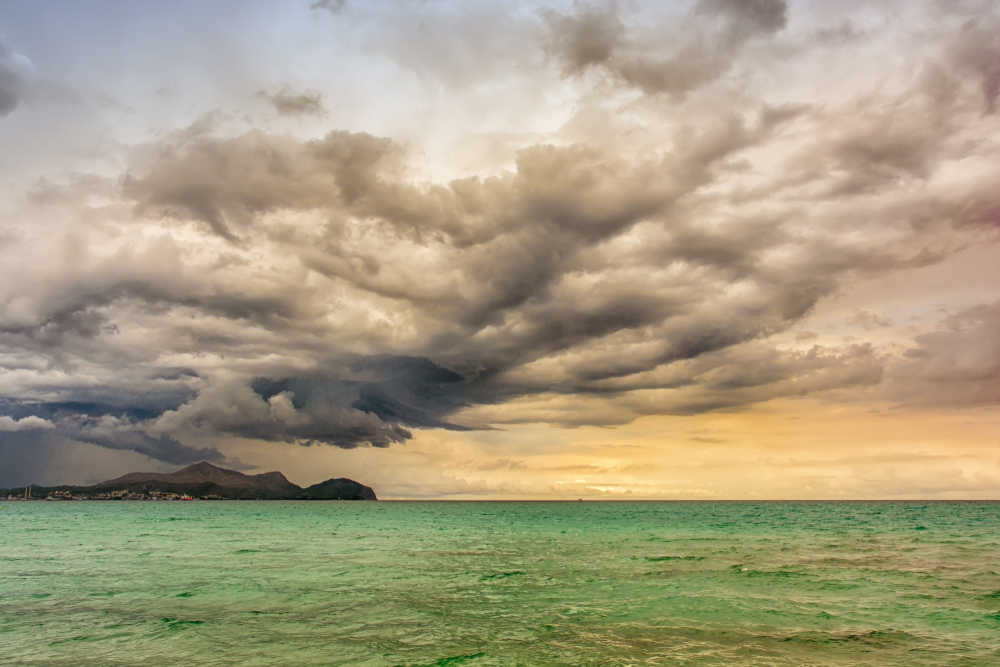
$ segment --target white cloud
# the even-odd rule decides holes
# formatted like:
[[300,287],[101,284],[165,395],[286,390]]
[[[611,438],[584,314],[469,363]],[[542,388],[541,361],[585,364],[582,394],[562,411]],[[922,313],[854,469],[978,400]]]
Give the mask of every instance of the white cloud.
[[7,432],[12,432],[42,429],[52,429],[56,426],[49,421],[35,416],[29,416],[16,420],[8,416],[0,416],[0,431]]

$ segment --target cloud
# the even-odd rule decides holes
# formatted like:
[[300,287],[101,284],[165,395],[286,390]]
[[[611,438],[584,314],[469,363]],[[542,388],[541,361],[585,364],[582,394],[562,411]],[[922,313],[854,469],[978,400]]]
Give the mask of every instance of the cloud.
[[142,212],[157,212],[176,219],[193,218],[203,222],[216,234],[231,241],[236,241],[238,228],[251,226],[259,215],[281,209],[307,209],[340,204],[365,206],[381,186],[375,169],[391,148],[391,141],[363,133],[333,132],[321,140],[303,143],[258,132],[221,140],[198,128],[192,133],[180,133],[173,139],[153,147],[153,161],[144,177],[129,175],[123,183],[123,193],[138,202]]
[[316,10],[325,10],[334,14],[338,14],[343,11],[347,4],[347,0],[319,0],[311,5],[309,9]]
[[426,359],[383,355],[363,357],[354,355],[325,365],[329,368],[275,379],[257,377],[248,384],[237,382],[203,391],[192,401],[159,416],[151,430],[173,432],[184,430],[306,444],[318,443],[350,448],[363,444],[384,447],[409,440],[412,436],[406,427],[466,430],[463,426],[450,423],[444,418],[465,405],[460,387],[467,379]]
[[322,100],[322,95],[313,91],[304,91],[296,94],[286,87],[276,93],[271,94],[261,91],[257,94],[258,97],[264,99],[274,106],[279,115],[288,116],[315,115],[320,116],[325,114],[325,109]]
[[[215,449],[186,446],[174,438],[158,434],[148,435],[152,417],[163,411],[147,398],[147,405],[120,395],[118,404],[75,402],[36,402],[6,401],[0,406],[0,410],[14,415],[0,415],[0,432],[42,432],[45,437],[57,436],[65,440],[91,444],[113,450],[136,452],[152,459],[178,464],[185,464],[205,460],[239,465],[239,461],[231,461]],[[73,392],[81,397],[82,392]]]
[[915,336],[916,346],[907,350],[900,364],[891,371],[891,395],[903,404],[926,407],[959,406],[965,407],[994,406],[1000,399],[1000,302],[975,306],[946,317],[937,329]]
[[[889,210],[868,212],[868,234],[839,222],[860,206],[859,192],[884,197],[899,181],[876,174],[866,188],[845,190],[835,169],[821,180],[826,204],[809,212],[766,191],[732,196],[769,201],[766,213],[756,205],[735,209],[710,187],[729,176],[724,165],[776,140],[785,123],[806,123],[825,133],[829,117],[763,109],[750,121],[730,117],[679,131],[669,151],[629,160],[597,146],[540,144],[521,149],[512,172],[439,184],[408,180],[403,149],[386,137],[338,131],[307,141],[255,131],[226,137],[200,125],[142,148],[120,192],[139,220],[198,228],[244,260],[192,264],[172,242],[162,241],[73,272],[73,287],[32,290],[35,309],[0,329],[11,345],[55,355],[92,355],[128,333],[127,319],[140,315],[162,329],[164,345],[176,352],[226,355],[244,367],[233,377],[177,376],[176,390],[193,377],[192,396],[139,421],[104,423],[75,417],[61,423],[67,437],[180,461],[201,454],[180,447],[178,438],[225,436],[352,447],[365,443],[382,447],[410,439],[410,428],[460,428],[450,417],[474,405],[488,406],[536,395],[605,396],[621,409],[610,421],[620,423],[641,414],[686,414],[744,406],[778,397],[868,386],[882,379],[881,360],[864,347],[790,354],[758,342],[795,325],[846,277],[934,262],[948,253],[949,220],[899,227],[895,221],[924,214],[927,195],[904,193]],[[359,313],[392,312],[396,325],[364,316],[329,328],[329,297],[356,302]],[[268,367],[252,360],[268,348],[307,361],[307,371]],[[286,256],[290,272],[259,272],[248,259],[260,251]],[[840,154],[843,137],[828,133],[827,143],[788,162]],[[604,416],[571,414],[545,418],[568,424],[608,421]],[[287,278],[313,272],[328,281],[306,290]],[[373,344],[373,354],[345,353],[351,336]],[[191,313],[185,331],[168,321],[174,311]],[[949,135],[944,129],[922,158],[929,161]],[[671,401],[647,400],[640,393],[673,390]],[[473,412],[472,424],[489,425],[489,411]],[[129,372],[118,380],[132,384],[151,380]],[[331,334],[344,348],[316,343]],[[287,215],[315,221],[290,227]],[[913,106],[918,116],[937,102]]]
[[64,484],[88,485],[97,483],[139,470],[151,470],[167,472],[174,468],[169,464],[155,462],[137,453],[110,449],[94,445],[66,440],[53,430],[0,433],[0,488],[20,488],[23,494],[24,487],[30,484],[49,486]]
[[665,94],[678,98],[724,75],[733,65],[741,49],[752,39],[772,36],[786,27],[788,9],[784,0],[702,0],[694,6],[681,27],[659,26],[659,30],[642,34],[628,29],[619,16],[617,4],[598,9],[576,2],[574,13],[565,14],[550,10],[543,11],[542,16],[549,30],[547,52],[562,62],[564,76],[578,76],[595,67],[618,82],[652,95]]
[[741,36],[746,35],[771,34],[786,28],[788,7],[784,0],[699,0],[692,13],[707,15],[723,21],[728,29]]
[[15,420],[9,416],[4,415],[0,415],[0,431],[5,432],[14,432],[41,429],[51,429],[56,427],[51,422],[32,415]]
[[348,448],[364,444],[380,447],[409,440],[412,436],[405,426],[462,429],[443,420],[442,416],[454,411],[456,399],[447,395],[447,385],[463,378],[424,359],[393,357],[355,358],[339,363],[336,368],[277,379],[257,378],[249,383],[238,381],[205,389],[192,401],[159,416],[149,427],[155,432],[186,432],[211,435],[222,434],[276,441],[325,444]]
[[857,308],[854,313],[844,321],[848,324],[860,327],[867,331],[877,328],[884,328],[892,326],[892,322],[889,318],[866,311]]
[[513,470],[517,471],[529,469],[525,461],[505,459],[499,459],[494,461],[477,465],[474,470],[488,472],[502,470]]
[[542,15],[549,28],[550,36],[546,46],[548,51],[563,61],[563,75],[582,75],[589,67],[600,65],[608,61],[620,45],[627,31],[617,14],[617,7],[609,6],[599,10],[576,4],[577,13],[570,15],[561,14],[551,9],[543,10]]
[[998,24],[994,21],[970,20],[962,28],[961,32],[950,54],[953,65],[962,73],[978,80],[982,95],[984,114],[995,114],[997,100],[1000,95],[1000,36],[997,31]]
[[0,41],[0,118],[6,116],[16,109],[28,93],[32,66],[28,59]]
[[[2,424],[34,419],[53,425],[43,434],[176,463],[225,459],[213,445],[244,439],[352,448],[408,443],[417,429],[485,429],[494,424],[540,422],[563,426],[623,424],[643,416],[736,411],[779,398],[810,396],[839,400],[882,392],[904,405],[943,399],[964,405],[989,401],[991,358],[992,306],[968,312],[939,330],[879,335],[915,336],[909,351],[811,334],[805,321],[824,300],[856,281],[931,265],[996,238],[998,209],[989,63],[995,48],[986,18],[959,31],[932,32],[869,77],[851,43],[803,44],[800,32],[779,44],[779,32],[794,30],[785,2],[704,0],[679,20],[646,20],[611,5],[546,11],[503,24],[554,60],[549,77],[563,76],[536,132],[511,133],[510,163],[475,175],[460,165],[434,171],[417,140],[333,128],[317,136],[273,133],[219,113],[121,148],[102,173],[32,176],[0,249],[0,385]],[[283,91],[263,95],[281,113],[321,113],[324,93]],[[463,15],[427,29],[433,35],[451,25],[465,31],[449,48],[473,49],[489,21]],[[457,70],[440,94],[476,96],[477,66]],[[833,91],[816,75],[832,61],[831,48],[854,71]],[[865,331],[891,327],[885,315],[858,309],[847,322]],[[564,116],[595,110],[596,125],[568,139]],[[726,77],[739,69],[753,72],[734,87]],[[425,44],[400,44],[394,58]],[[876,30],[859,49],[880,39]]]
[[209,461],[221,464],[230,463],[229,459],[214,448],[201,448],[188,446],[171,437],[163,435],[151,436],[143,431],[145,424],[107,414],[96,417],[78,413],[65,415],[58,423],[59,433],[68,439],[95,445],[109,449],[133,451],[153,459],[179,465],[202,461]]

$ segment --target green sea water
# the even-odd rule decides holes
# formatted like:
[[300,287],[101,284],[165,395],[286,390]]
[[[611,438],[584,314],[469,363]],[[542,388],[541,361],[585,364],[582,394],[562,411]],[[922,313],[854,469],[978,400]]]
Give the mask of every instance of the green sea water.
[[394,666],[585,665],[1000,666],[1000,505],[989,503],[868,503],[172,502],[0,502],[0,664],[49,666],[182,665]]

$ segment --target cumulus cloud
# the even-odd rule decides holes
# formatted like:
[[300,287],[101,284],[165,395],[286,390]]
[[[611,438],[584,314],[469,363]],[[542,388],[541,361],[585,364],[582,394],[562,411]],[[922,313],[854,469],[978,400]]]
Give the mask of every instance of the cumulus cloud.
[[0,431],[7,432],[14,432],[41,429],[51,429],[56,427],[50,421],[31,415],[16,420],[8,416],[4,415],[0,417]]

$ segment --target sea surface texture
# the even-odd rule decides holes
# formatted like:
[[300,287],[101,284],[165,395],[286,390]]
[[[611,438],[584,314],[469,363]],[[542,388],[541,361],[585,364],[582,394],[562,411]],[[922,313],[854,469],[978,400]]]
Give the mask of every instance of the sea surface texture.
[[180,665],[396,666],[581,665],[997,666],[1000,658],[1000,505],[989,503],[841,503],[197,502],[0,502],[0,664],[51,666]]

